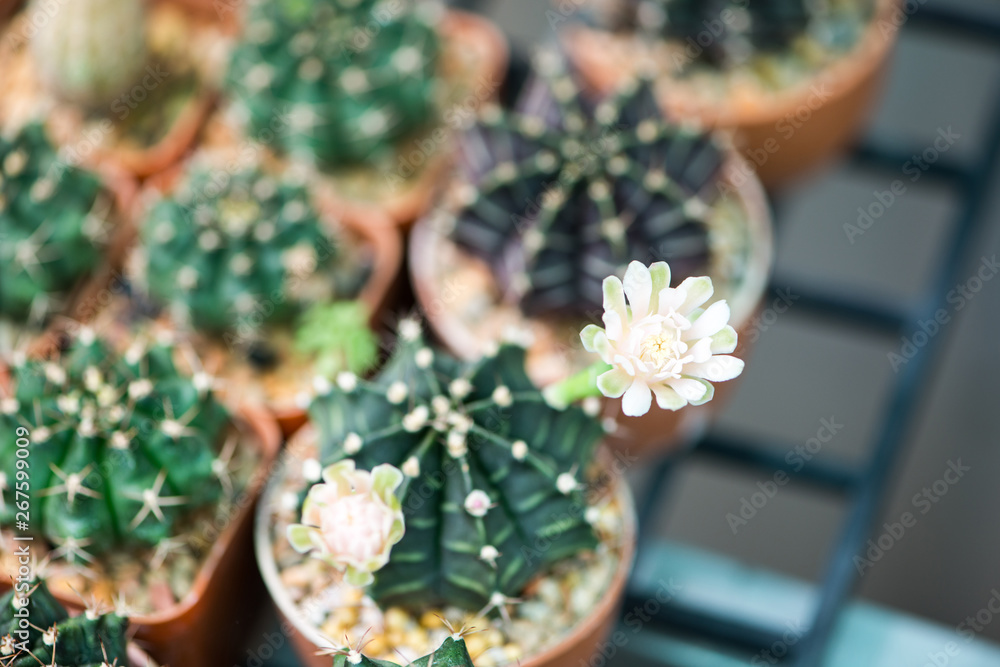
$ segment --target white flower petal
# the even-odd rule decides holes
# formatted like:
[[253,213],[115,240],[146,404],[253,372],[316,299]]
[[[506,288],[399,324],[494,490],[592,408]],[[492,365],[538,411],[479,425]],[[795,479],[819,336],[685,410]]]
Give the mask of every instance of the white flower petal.
[[711,337],[711,352],[714,354],[728,354],[734,352],[738,343],[738,336],[735,330],[732,326],[728,325],[722,329]]
[[684,335],[685,339],[691,341],[707,337],[711,337],[723,329],[728,323],[730,316],[730,310],[728,304],[724,301],[718,301],[710,306],[694,320],[691,328],[686,331]]
[[624,329],[624,321],[618,313],[613,311],[606,311],[603,316],[603,321],[605,325],[605,331],[608,339],[617,341],[623,339]]
[[712,355],[712,338],[702,338],[688,349],[688,356],[692,357],[692,361],[687,363],[700,363],[708,361]]
[[657,405],[662,409],[666,409],[675,411],[687,405],[687,400],[683,398],[670,386],[663,384],[655,384],[650,387],[657,400]]
[[691,363],[684,366],[684,374],[714,382],[730,381],[740,375],[744,369],[744,361],[735,357],[727,355],[717,355],[712,357],[707,361],[700,363]]
[[597,379],[597,386],[603,395],[610,398],[617,398],[623,395],[633,382],[633,378],[628,373],[621,369],[615,368],[600,375]]
[[580,338],[585,350],[592,353],[598,352],[595,339],[600,334],[604,334],[604,331],[599,327],[593,324],[589,324],[581,331]]
[[623,288],[631,310],[631,317],[633,321],[645,318],[649,312],[652,290],[652,281],[649,269],[639,261],[632,261],[629,265],[625,274]]
[[616,313],[619,318],[619,322],[623,323],[627,321],[627,314],[623,284],[616,276],[608,276],[603,282],[603,304],[606,318],[608,313]]
[[696,406],[702,405],[712,400],[714,396],[714,386],[706,381],[698,380],[700,382],[705,386],[705,394],[699,399],[694,401],[690,401],[691,405]]
[[649,411],[652,401],[652,394],[646,383],[641,380],[636,379],[631,385],[625,393],[622,399],[622,407],[624,415],[635,417],[644,415]]
[[651,300],[649,309],[651,313],[658,313],[660,296],[662,290],[670,287],[671,273],[668,263],[662,261],[653,263],[649,268],[651,280]]
[[675,390],[679,395],[687,401],[693,403],[702,399],[706,392],[706,388],[705,383],[693,378],[681,378],[677,379],[668,379],[665,383]]
[[714,289],[711,278],[703,276],[701,277],[693,277],[685,279],[677,289],[685,293],[685,301],[678,309],[682,314],[686,314],[697,308],[707,301],[714,294]]

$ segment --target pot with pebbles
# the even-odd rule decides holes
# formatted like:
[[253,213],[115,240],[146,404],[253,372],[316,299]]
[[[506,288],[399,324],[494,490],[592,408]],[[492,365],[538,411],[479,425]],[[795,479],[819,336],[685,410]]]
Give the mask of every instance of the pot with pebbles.
[[[233,413],[216,398],[213,379],[202,370],[194,353],[161,334],[154,338],[115,332],[125,350],[81,327],[55,358],[14,357],[0,387],[0,487],[11,501],[16,487],[20,501],[0,505],[0,527],[6,544],[30,545],[31,557],[47,564],[47,582],[62,604],[79,610],[80,600],[125,601],[132,610],[136,636],[161,662],[209,667],[225,664],[238,640],[240,622],[253,607],[253,565],[249,553],[252,507],[280,443],[277,426],[264,411],[245,406]],[[13,548],[0,550],[0,572],[16,572],[20,564]],[[31,535],[31,542],[13,541]]]
[[[48,589],[44,581],[37,578],[26,578],[17,584],[17,589],[0,582],[0,656],[10,667],[26,667],[54,664],[57,655],[61,667],[86,667],[94,665],[117,665],[121,667],[156,667],[155,663],[135,642],[128,640],[129,621],[119,609],[111,611],[100,605],[89,607],[81,614],[72,615]],[[22,629],[20,621],[25,618],[29,619],[30,626]],[[31,611],[25,615],[18,614],[25,607]]]
[[317,386],[308,424],[290,440],[258,511],[255,540],[260,569],[277,609],[292,629],[293,645],[305,665],[323,665],[315,651],[366,638],[368,653],[374,658],[419,656],[461,627],[477,631],[465,638],[476,667],[563,665],[590,659],[612,626],[634,554],[636,534],[634,511],[621,460],[596,447],[604,435],[601,422],[578,407],[551,408],[524,371],[525,349],[507,344],[475,362],[461,362],[425,344],[419,322],[403,319],[392,356],[370,381],[344,373],[334,382]]
[[9,352],[44,329],[59,315],[87,320],[97,308],[99,295],[121,264],[130,231],[130,215],[137,187],[130,178],[107,166],[97,172],[65,163],[60,157],[42,125],[32,122],[9,136],[0,136],[0,353]]
[[44,0],[36,0],[8,22],[0,43],[0,86],[5,92],[0,101],[0,127],[8,131],[33,120],[44,120],[68,161],[93,165],[108,163],[141,179],[159,172],[177,162],[194,142],[214,104],[223,69],[219,47],[225,32],[216,22],[192,15],[171,2],[150,3],[143,0],[74,0],[53,11]]
[[250,0],[247,7],[241,39],[233,52],[226,87],[233,103],[226,117],[228,125],[244,128],[242,134],[257,136],[279,121],[283,127],[274,140],[275,150],[315,165],[323,176],[324,196],[347,215],[375,209],[399,224],[409,224],[427,208],[448,164],[455,128],[479,105],[495,96],[506,68],[507,52],[504,37],[492,24],[472,14],[441,8],[433,3],[402,0],[398,2],[327,0],[302,3]]
[[573,61],[589,85],[606,92],[642,70],[657,78],[659,97],[663,107],[678,118],[698,122],[707,127],[734,131],[741,151],[756,167],[761,179],[768,187],[783,185],[843,150],[857,136],[878,96],[899,25],[900,0],[848,0],[840,2],[810,2],[806,0],[769,0],[749,3],[736,0],[591,0],[587,5],[591,26],[568,29],[564,41]]
[[[765,289],[771,260],[770,218],[761,186],[736,155],[720,146],[711,135],[666,121],[658,110],[650,81],[633,81],[615,95],[597,99],[583,95],[560,57],[543,53],[537,60],[538,75],[522,93],[515,111],[488,110],[463,142],[462,159],[452,187],[435,211],[417,223],[411,235],[410,270],[416,296],[437,336],[462,359],[474,359],[503,337],[519,339],[528,345],[528,373],[540,387],[571,377],[590,363],[590,353],[579,344],[569,344],[586,323],[599,321],[604,308],[603,276],[624,274],[629,262],[669,261],[675,287],[697,276],[709,276],[715,286],[698,305],[711,299],[727,301],[735,331],[745,334]],[[714,403],[701,406],[704,396],[695,391],[671,410],[649,412],[640,419],[621,420],[609,439],[614,446],[639,454],[667,451],[686,442],[716,413],[731,384],[721,385]],[[586,406],[614,423],[623,414],[618,403],[593,397]]]
[[152,310],[144,310],[143,297],[124,304],[126,313],[141,317],[159,313],[194,332],[194,343],[211,372],[226,380],[230,391],[270,407],[288,435],[306,419],[301,397],[318,373],[331,377],[343,369],[362,374],[377,360],[377,342],[367,326],[378,322],[401,264],[401,243],[396,228],[373,212],[362,219],[338,216],[318,202],[309,174],[256,148],[254,161],[241,160],[227,153],[200,152],[175,178],[150,191],[140,231],[140,241],[130,261],[129,273],[140,292],[151,300]]

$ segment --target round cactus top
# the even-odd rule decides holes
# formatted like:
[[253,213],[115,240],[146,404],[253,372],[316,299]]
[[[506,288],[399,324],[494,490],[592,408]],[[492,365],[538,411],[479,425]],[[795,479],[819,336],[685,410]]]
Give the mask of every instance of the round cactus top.
[[306,305],[331,299],[337,290],[333,274],[339,251],[334,234],[313,205],[304,177],[289,169],[276,176],[259,166],[243,167],[231,173],[214,169],[211,165],[195,163],[173,195],[158,202],[147,215],[140,232],[143,249],[138,267],[132,267],[155,299],[170,306],[181,321],[188,320],[198,329],[217,334],[230,333],[244,337],[262,324],[287,322]]
[[244,35],[233,55],[226,83],[250,127],[257,132],[279,120],[286,126],[276,139],[281,149],[301,159],[329,168],[377,160],[398,140],[432,120],[437,96],[437,63],[440,50],[434,6],[409,0],[312,0],[252,1]]
[[709,260],[708,230],[705,221],[725,155],[708,134],[668,122],[660,112],[648,81],[631,82],[616,95],[596,102],[584,96],[560,56],[544,52],[537,60],[538,77],[527,86],[514,112],[488,110],[463,144],[464,169],[444,208],[437,212],[458,244],[489,262],[507,291],[517,294],[525,313],[586,315],[600,312],[604,277],[623,273],[629,261],[669,260],[678,279],[704,272]]
[[[26,460],[35,497],[30,526],[56,547],[50,555],[89,563],[91,555],[126,546],[154,545],[173,534],[175,523],[189,511],[219,498],[221,491],[220,475],[226,471],[216,463],[225,433],[231,422],[227,411],[214,397],[212,377],[181,365],[196,363],[193,354],[176,346],[168,337],[136,338],[122,355],[88,329],[82,329],[57,360],[15,358],[10,367],[11,387],[0,387],[0,474],[11,487]],[[0,503],[0,519],[5,526],[13,523],[15,506]],[[24,448],[30,453],[26,459],[18,452]]]

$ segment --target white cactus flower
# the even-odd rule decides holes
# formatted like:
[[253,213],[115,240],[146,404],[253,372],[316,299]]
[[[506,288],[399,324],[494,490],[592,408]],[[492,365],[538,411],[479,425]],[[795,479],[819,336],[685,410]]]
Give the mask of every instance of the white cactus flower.
[[588,351],[597,353],[612,368],[598,377],[597,384],[601,393],[610,398],[622,397],[623,413],[628,416],[641,416],[649,411],[654,394],[659,408],[677,410],[688,404],[700,405],[712,399],[715,390],[711,383],[733,379],[743,371],[745,362],[728,354],[737,348],[737,333],[729,324],[730,310],[725,301],[718,301],[705,308],[700,308],[713,294],[712,280],[707,277],[688,278],[675,288],[670,287],[670,269],[665,262],[654,263],[648,268],[638,262],[632,262],[626,272],[624,282],[613,276],[604,280],[604,328],[589,324],[581,333],[581,340]]
[[338,570],[346,572],[345,581],[350,585],[360,587],[369,585],[374,580],[373,573],[387,564],[392,547],[402,539],[405,527],[401,504],[395,493],[403,480],[403,473],[395,467],[385,464],[377,466],[371,471],[356,470],[354,460],[346,459],[323,469],[322,482],[312,486],[303,505],[302,524],[290,524],[287,535],[291,545],[301,553],[311,553]]

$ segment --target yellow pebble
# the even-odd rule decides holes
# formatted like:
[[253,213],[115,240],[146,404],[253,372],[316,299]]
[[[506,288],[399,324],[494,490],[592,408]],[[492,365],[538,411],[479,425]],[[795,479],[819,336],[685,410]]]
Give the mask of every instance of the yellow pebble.
[[489,646],[485,638],[481,633],[465,636],[466,645],[470,655],[474,661],[478,658],[480,654],[487,650]]
[[505,639],[502,633],[494,628],[483,633],[485,640],[490,647],[494,647],[503,646]]
[[385,626],[390,629],[402,630],[406,628],[409,623],[410,619],[409,615],[401,609],[396,607],[392,607],[385,611],[384,618]]
[[517,662],[522,658],[523,654],[521,647],[513,642],[504,646],[504,652],[509,662]]
[[405,644],[412,647],[421,653],[423,653],[429,650],[429,640],[427,634],[422,630],[411,630],[405,634],[404,641]]
[[383,635],[376,634],[367,641],[365,648],[365,653],[368,655],[376,656],[387,652],[388,650],[387,644]]
[[471,630],[483,631],[490,628],[490,623],[488,619],[481,617],[471,616],[467,616],[464,620],[463,624],[465,628]]
[[424,612],[420,619],[421,626],[429,630],[438,629],[444,627],[442,619],[438,614],[428,611],[429,612]]
[[401,630],[390,629],[386,631],[385,638],[391,648],[401,645],[406,637]]

